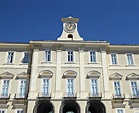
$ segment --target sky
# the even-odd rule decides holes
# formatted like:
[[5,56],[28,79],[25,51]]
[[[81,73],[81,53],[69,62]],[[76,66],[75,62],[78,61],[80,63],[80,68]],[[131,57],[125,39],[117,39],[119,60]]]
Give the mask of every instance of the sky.
[[70,16],[79,18],[78,31],[81,37],[85,40],[100,41],[104,40],[113,44],[139,44],[139,0],[0,0],[0,42],[23,42],[27,43],[32,40],[56,40],[61,35],[63,28],[62,24],[61,19]]

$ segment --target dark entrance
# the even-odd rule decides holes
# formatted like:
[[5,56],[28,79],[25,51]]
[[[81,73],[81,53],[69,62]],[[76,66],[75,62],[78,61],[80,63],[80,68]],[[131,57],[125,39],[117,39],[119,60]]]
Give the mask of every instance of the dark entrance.
[[67,101],[62,102],[61,108],[60,109],[60,113],[80,113],[80,109],[78,104],[74,101],[69,100]]
[[52,104],[48,101],[40,101],[38,102],[37,102],[34,108],[34,112],[32,113],[54,113],[54,110]]
[[87,113],[106,113],[105,108],[105,107],[100,101],[96,102],[98,101],[90,101],[87,103],[86,112]]

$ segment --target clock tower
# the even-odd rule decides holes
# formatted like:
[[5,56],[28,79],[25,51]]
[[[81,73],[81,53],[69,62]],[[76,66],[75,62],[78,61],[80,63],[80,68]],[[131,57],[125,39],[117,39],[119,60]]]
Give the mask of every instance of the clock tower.
[[69,40],[74,41],[81,41],[84,39],[80,37],[78,33],[77,26],[77,24],[79,20],[78,18],[74,18],[70,16],[71,17],[63,18],[61,20],[63,23],[63,30],[62,35],[56,40],[68,40],[71,41]]

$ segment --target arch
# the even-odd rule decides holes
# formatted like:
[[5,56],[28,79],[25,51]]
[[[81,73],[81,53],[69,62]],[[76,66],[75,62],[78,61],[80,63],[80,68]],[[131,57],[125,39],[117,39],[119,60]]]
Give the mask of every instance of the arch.
[[63,78],[75,78],[77,74],[75,71],[71,70],[67,70],[65,73],[64,71]]
[[86,113],[106,113],[105,107],[103,103],[99,101],[89,101],[87,104],[86,109]]
[[97,71],[93,70],[91,72],[90,70],[87,74],[86,78],[99,78],[101,73]]
[[73,38],[73,35],[72,34],[68,34],[68,38]]
[[36,102],[36,105],[34,106],[33,113],[54,113],[54,108],[52,104],[53,103],[51,103],[48,101],[40,101]]
[[42,78],[40,77],[46,77],[50,78],[54,75],[53,74],[50,70],[44,70],[40,72],[38,77]]
[[62,103],[60,109],[60,113],[66,113],[70,112],[75,113],[80,113],[80,107],[79,106],[75,101],[71,100],[67,100],[63,102]]

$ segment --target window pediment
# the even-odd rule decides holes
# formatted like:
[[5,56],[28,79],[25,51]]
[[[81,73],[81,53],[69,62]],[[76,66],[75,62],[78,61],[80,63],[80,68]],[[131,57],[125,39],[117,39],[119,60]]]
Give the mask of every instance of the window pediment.
[[77,74],[76,72],[72,70],[69,70],[65,72],[64,73],[62,77],[63,78],[75,78]]
[[20,73],[16,76],[17,80],[19,78],[29,78],[30,76],[28,73],[24,72]]
[[121,80],[123,76],[120,74],[116,72],[117,73],[112,74],[109,78],[111,80]]
[[139,79],[139,75],[135,74],[136,73],[132,73],[126,76],[126,80],[138,80]]
[[48,70],[45,70],[40,72],[38,77],[41,78],[45,77],[50,78],[54,75],[53,74],[52,72]]
[[97,71],[93,70],[89,72],[88,73],[86,77],[87,78],[99,78],[101,73]]
[[1,74],[0,73],[0,78],[1,78],[4,79],[2,78],[7,79],[12,79],[14,75],[7,71],[8,72],[5,72]]

